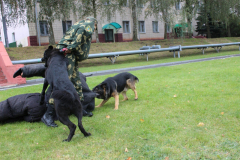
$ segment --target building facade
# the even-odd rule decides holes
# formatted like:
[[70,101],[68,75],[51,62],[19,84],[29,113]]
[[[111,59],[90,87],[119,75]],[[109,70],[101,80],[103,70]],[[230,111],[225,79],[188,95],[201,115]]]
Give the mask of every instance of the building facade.
[[[129,7],[125,7],[123,14],[117,12],[108,20],[104,18],[99,15],[97,16],[98,24],[98,36],[100,42],[117,42],[132,41],[133,34],[132,29],[133,31],[133,22],[131,14],[131,11]],[[38,27],[36,23],[30,23],[20,26],[14,28],[10,27],[7,28],[9,44],[16,42],[16,46],[30,46],[47,45],[49,44],[49,40],[47,22],[43,20],[38,22]],[[159,40],[164,39],[164,26],[165,26],[163,22],[153,17],[154,16],[145,18],[144,12],[147,6],[142,6],[141,12],[137,16],[138,34],[137,36],[139,40]],[[55,42],[58,43],[72,24],[85,18],[83,17],[75,17],[74,18],[72,14],[68,20],[64,21],[55,20],[53,23],[53,27]],[[2,28],[4,28],[1,25],[1,39],[5,45],[5,39]],[[169,36],[174,28],[168,27]],[[94,32],[92,42],[96,42],[96,36]],[[181,8],[181,4],[177,5],[179,11]],[[178,19],[181,19],[176,16],[176,24],[178,23]]]

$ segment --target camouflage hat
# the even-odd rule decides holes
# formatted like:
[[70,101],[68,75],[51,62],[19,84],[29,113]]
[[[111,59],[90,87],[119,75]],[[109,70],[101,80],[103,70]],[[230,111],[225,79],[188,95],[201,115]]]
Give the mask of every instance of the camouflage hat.
[[87,17],[86,16],[85,21],[90,21],[95,23],[98,24],[98,21],[93,17]]

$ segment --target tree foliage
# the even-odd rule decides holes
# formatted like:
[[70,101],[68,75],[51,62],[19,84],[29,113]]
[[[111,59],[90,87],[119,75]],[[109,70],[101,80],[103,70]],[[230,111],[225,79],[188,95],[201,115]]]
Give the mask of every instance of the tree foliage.
[[0,0],[1,10],[1,15],[5,17],[6,17],[6,22],[8,26],[15,26],[19,24],[25,24],[28,20],[28,18],[27,9],[32,10],[33,7],[35,3],[34,4],[34,0]]
[[206,29],[206,33],[208,38],[216,37],[217,33],[217,37],[224,36],[231,36],[231,30],[235,29],[231,26],[238,26],[237,24],[233,25],[234,23],[239,22],[238,7],[240,3],[239,0],[231,0],[227,1],[221,0],[214,0],[210,1],[206,0],[203,0],[201,5],[200,8],[199,17],[197,18],[198,22],[197,31],[201,31],[201,32]]
[[[118,4],[116,0],[82,0],[78,0],[79,4],[78,11],[79,17],[93,16],[93,17],[97,19],[97,15],[101,15],[101,19],[106,17],[109,22],[111,19],[111,17],[115,16],[116,12],[119,8]],[[98,42],[99,42],[98,37],[98,30],[95,30],[96,40]]]
[[186,19],[187,20],[188,28],[188,33],[191,34],[192,32],[192,20],[195,16],[196,18],[197,11],[199,7],[199,0],[186,0],[183,2],[185,2],[182,8],[182,13],[183,19]]
[[173,12],[172,12],[174,4],[175,4],[175,0],[149,0],[148,7],[145,13],[147,18],[149,16],[153,16],[157,19],[162,20],[160,21],[164,22],[165,27],[164,32],[164,37],[166,40],[167,36],[167,25],[169,25],[169,26],[173,24],[174,16]]
[[[55,44],[55,40],[54,36],[53,27],[52,25],[55,20],[65,20],[69,18],[71,13],[75,13],[76,9],[75,0],[40,0],[39,3],[40,10],[39,13],[39,19],[42,20],[46,20],[48,25],[49,39],[49,43],[51,44]],[[34,15],[33,13],[32,15]]]

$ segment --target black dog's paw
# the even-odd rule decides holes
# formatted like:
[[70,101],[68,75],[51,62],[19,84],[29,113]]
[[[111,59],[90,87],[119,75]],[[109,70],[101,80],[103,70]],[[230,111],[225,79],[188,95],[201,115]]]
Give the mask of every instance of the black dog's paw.
[[93,113],[91,112],[87,112],[83,113],[83,116],[90,117],[94,116],[93,115]]
[[68,139],[64,139],[63,142],[69,142]]
[[91,133],[88,133],[84,135],[86,137],[91,136]]

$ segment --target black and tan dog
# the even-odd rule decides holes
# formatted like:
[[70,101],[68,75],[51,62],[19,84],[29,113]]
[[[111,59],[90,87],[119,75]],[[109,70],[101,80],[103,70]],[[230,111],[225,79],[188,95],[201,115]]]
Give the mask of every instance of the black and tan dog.
[[45,91],[49,84],[52,90],[51,98],[55,99],[54,100],[54,105],[57,116],[60,122],[68,126],[68,127],[70,131],[68,138],[64,141],[71,141],[76,129],[76,125],[70,121],[69,117],[67,117],[71,114],[74,114],[78,119],[78,126],[81,131],[84,135],[85,136],[90,136],[91,134],[86,132],[82,124],[82,115],[83,117],[82,109],[82,105],[80,101],[80,99],[72,83],[69,79],[67,70],[68,62],[67,58],[65,58],[64,54],[60,53],[60,51],[56,49],[52,49],[52,47],[49,47],[45,52],[44,57],[46,61],[47,59],[47,66],[48,66],[45,72],[45,79],[42,92],[41,98],[41,102],[44,102],[45,92]]
[[115,99],[115,108],[113,109],[117,110],[118,109],[119,101],[119,93],[123,93],[122,94],[124,98],[123,101],[128,100],[126,93],[128,89],[132,89],[134,92],[135,96],[135,100],[139,99],[138,98],[137,92],[136,90],[135,83],[139,81],[139,79],[135,76],[130,73],[126,72],[118,74],[116,76],[112,77],[110,77],[105,80],[100,84],[93,88],[93,92],[97,93],[97,98],[102,99],[104,100],[97,106],[95,107],[100,107],[104,105],[111,97],[114,97]]

